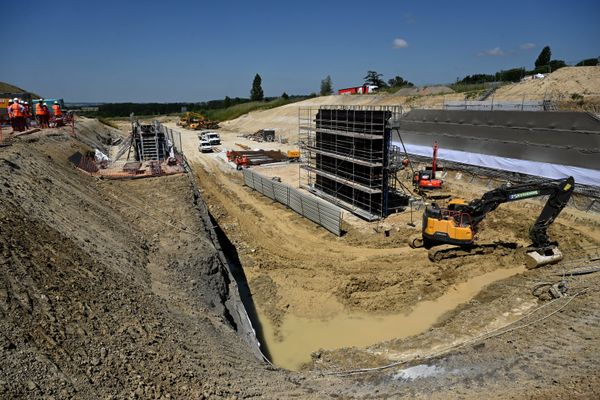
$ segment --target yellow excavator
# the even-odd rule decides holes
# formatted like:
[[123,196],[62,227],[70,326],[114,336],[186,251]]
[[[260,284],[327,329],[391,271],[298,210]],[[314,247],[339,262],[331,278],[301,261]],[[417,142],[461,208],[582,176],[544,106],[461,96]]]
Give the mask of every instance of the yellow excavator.
[[504,186],[485,193],[481,198],[467,202],[461,199],[449,200],[447,208],[441,208],[435,203],[427,206],[423,214],[422,235],[411,240],[409,244],[413,248],[426,247],[429,251],[429,257],[432,261],[472,254],[486,253],[498,246],[512,247],[508,244],[499,242],[491,244],[475,244],[475,237],[479,223],[485,218],[488,213],[496,209],[500,204],[541,196],[549,196],[548,200],[538,218],[531,228],[529,234],[533,244],[526,249],[528,269],[560,261],[564,257],[555,243],[551,242],[547,234],[547,230],[567,204],[573,192],[575,183],[573,176],[559,180],[548,180],[511,186]]
[[176,124],[187,129],[195,130],[210,129],[218,129],[219,125],[217,121],[213,121],[207,118],[201,114],[192,112],[186,112],[181,116],[180,121]]

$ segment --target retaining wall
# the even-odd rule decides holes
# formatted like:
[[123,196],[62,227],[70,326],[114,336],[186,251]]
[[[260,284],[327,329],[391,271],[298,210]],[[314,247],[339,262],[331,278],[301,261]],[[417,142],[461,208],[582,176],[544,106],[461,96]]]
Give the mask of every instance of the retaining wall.
[[[443,110],[412,110],[400,120],[399,129],[403,141],[408,144],[431,146],[435,140],[441,148],[526,160],[558,164],[600,170],[600,121],[589,113],[573,112],[486,111]],[[398,139],[395,132],[394,140]]]

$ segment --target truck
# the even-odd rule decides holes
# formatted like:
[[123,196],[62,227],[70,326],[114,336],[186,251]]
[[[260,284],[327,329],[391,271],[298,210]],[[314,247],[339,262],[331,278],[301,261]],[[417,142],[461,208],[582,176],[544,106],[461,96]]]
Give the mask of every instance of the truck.
[[337,90],[339,95],[360,94],[365,94],[374,92],[378,87],[374,85],[363,85],[361,86],[353,87],[341,89]]
[[201,135],[202,140],[206,140],[210,142],[211,145],[220,145],[221,142],[220,137],[218,133],[211,131],[207,131],[209,132],[203,132]]

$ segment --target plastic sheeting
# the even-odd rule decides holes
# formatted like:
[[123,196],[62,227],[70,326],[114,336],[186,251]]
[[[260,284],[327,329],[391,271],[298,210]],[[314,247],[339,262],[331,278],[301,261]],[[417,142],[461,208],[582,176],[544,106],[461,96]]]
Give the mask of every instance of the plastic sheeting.
[[[439,148],[438,153],[438,158],[444,160],[499,170],[508,171],[555,179],[573,176],[577,183],[598,187],[600,187],[600,170],[596,170],[572,166],[524,160],[474,153]],[[432,157],[432,147],[409,144],[405,144],[407,153],[421,156]],[[402,149],[402,145],[398,140],[392,143]]]

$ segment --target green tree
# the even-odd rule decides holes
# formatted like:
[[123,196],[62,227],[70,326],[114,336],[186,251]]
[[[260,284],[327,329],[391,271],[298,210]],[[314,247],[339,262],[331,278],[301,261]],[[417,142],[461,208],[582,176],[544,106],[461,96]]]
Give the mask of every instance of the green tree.
[[264,98],[264,94],[261,84],[262,86],[262,79],[258,73],[255,76],[252,84],[251,95],[250,97],[252,101],[262,101]]
[[369,70],[367,74],[363,79],[364,79],[365,84],[377,86],[377,87],[382,88],[387,86],[386,84],[381,78],[384,74],[380,74],[375,71],[374,71]]
[[230,97],[228,96],[227,95],[224,99],[223,103],[223,107],[226,108],[230,107],[232,105],[232,101]]
[[414,84],[410,82],[405,80],[401,77],[397,76],[393,78],[388,80],[388,85],[391,87],[412,87],[415,85]]
[[289,97],[289,95],[285,92],[283,92],[283,95],[282,93],[281,98],[286,99],[290,98]]
[[320,95],[323,96],[331,95],[333,92],[333,86],[331,77],[328,75],[327,77],[322,80],[321,79],[320,91]]
[[595,66],[599,64],[599,61],[600,57],[596,58],[592,58],[583,60],[577,63],[576,66]]
[[551,60],[548,64],[550,71],[551,72],[567,66],[565,62],[562,60]]
[[535,62],[535,67],[537,68],[545,66],[549,64],[551,59],[551,50],[549,46],[547,46],[543,48]]

